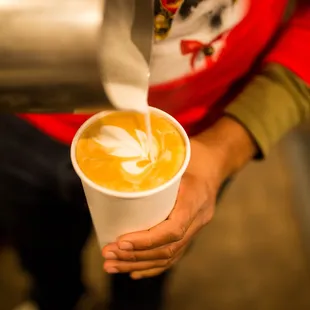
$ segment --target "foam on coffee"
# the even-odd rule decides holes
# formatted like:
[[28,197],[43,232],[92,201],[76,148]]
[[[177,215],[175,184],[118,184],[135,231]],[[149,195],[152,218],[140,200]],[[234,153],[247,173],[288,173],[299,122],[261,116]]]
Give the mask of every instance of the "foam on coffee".
[[101,118],[91,125],[83,132],[76,145],[76,157],[78,165],[86,177],[102,187],[123,192],[132,192],[143,191],[155,188],[165,183],[174,177],[182,166],[185,159],[186,152],[185,143],[182,136],[174,125],[167,119],[154,113],[151,114],[152,132],[152,144],[148,143],[144,115],[133,112],[120,112],[113,112]]

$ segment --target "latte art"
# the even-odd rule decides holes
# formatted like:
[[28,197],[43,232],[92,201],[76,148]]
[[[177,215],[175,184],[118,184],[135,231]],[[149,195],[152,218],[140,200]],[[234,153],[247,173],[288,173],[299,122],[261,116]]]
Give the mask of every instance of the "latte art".
[[164,118],[156,115],[151,114],[151,119],[152,129],[150,134],[147,130],[144,116],[138,113],[132,112],[119,112],[110,113],[88,127],[83,133],[77,143],[76,150],[76,156],[79,167],[87,177],[97,184],[106,188],[124,192],[130,192],[148,190],[159,186],[173,178],[176,173],[180,170],[185,158],[185,144],[183,138],[174,125]]
[[101,127],[100,132],[97,137],[93,139],[104,148],[106,154],[118,157],[124,161],[121,164],[122,168],[128,173],[135,175],[143,173],[149,166],[154,164],[158,156],[158,144],[155,138],[152,135],[152,144],[150,149],[146,133],[138,129],[135,129],[136,137],[131,136],[125,129],[115,126],[106,125]]

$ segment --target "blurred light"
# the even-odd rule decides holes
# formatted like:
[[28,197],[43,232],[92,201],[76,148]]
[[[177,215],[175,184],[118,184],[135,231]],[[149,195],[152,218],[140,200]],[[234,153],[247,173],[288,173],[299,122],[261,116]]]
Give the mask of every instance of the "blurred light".
[[90,12],[85,12],[79,16],[79,20],[83,23],[89,25],[93,25],[91,24],[98,25],[102,19],[102,14],[98,14],[101,12],[96,11],[92,11]]
[[[32,14],[40,12],[38,9],[43,9],[42,13],[43,12],[51,12],[48,14],[49,18],[54,18],[60,20],[73,20],[77,21],[82,24],[87,25],[99,25],[102,20],[103,12],[101,5],[101,1],[97,0],[89,0],[89,2],[86,0],[68,0],[64,2],[61,0],[47,0],[49,1],[41,0],[0,0],[0,10],[9,11],[13,10],[24,11]],[[62,10],[65,12],[71,11],[73,14],[54,14],[53,12],[60,9],[58,3],[62,5]],[[47,18],[46,13],[43,18]],[[30,11],[34,9],[37,11]]]
[[13,6],[20,5],[22,1],[20,0],[0,0],[0,8],[10,7]]
[[42,5],[42,1],[36,0],[31,1],[19,0],[0,0],[0,9],[10,9],[15,8],[13,9],[20,8],[35,6],[39,5],[41,3]]

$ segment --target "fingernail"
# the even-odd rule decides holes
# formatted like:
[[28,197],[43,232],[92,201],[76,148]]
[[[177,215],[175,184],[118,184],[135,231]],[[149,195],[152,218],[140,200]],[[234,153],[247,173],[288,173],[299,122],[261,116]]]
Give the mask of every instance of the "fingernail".
[[129,250],[133,250],[133,246],[132,243],[125,241],[119,243],[119,248],[122,250],[126,250],[124,251]]
[[112,260],[118,259],[117,258],[117,257],[115,253],[111,252],[108,252],[104,255],[105,259]]
[[138,280],[143,278],[144,277],[140,274],[131,274],[131,278],[134,280]]
[[114,274],[119,272],[118,269],[117,269],[113,267],[109,267],[111,268],[107,268],[106,271],[106,272],[110,274]]

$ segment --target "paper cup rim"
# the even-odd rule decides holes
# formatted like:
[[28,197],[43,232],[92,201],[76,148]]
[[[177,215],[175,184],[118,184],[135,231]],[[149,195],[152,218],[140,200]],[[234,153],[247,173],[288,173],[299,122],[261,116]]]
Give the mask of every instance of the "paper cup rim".
[[151,112],[153,112],[164,117],[170,121],[177,129],[183,138],[185,145],[186,152],[184,160],[181,168],[174,176],[174,177],[165,183],[153,189],[143,191],[135,192],[123,192],[109,189],[101,186],[97,184],[88,178],[81,169],[78,164],[76,158],[76,146],[79,139],[82,133],[91,125],[97,120],[111,113],[120,112],[116,110],[106,110],[95,114],[85,121],[77,131],[72,141],[70,151],[71,161],[74,169],[77,174],[83,183],[103,194],[117,198],[124,199],[137,199],[151,196],[168,188],[173,184],[179,180],[183,175],[188,166],[191,155],[191,151],[190,142],[188,136],[186,132],[180,123],[173,117],[167,113],[161,110],[156,108],[150,107]]

